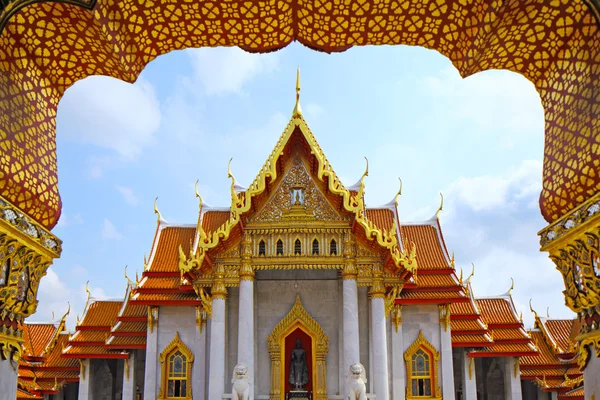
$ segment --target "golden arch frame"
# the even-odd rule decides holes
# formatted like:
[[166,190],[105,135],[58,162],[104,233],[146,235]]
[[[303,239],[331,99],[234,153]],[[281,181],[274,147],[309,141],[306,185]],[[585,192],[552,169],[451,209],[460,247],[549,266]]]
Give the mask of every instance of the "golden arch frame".
[[329,348],[329,339],[318,322],[309,314],[300,301],[300,296],[297,296],[294,306],[282,320],[276,325],[271,334],[267,336],[268,344],[268,348],[271,358],[271,379],[270,400],[284,400],[285,396],[284,390],[281,389],[285,387],[285,365],[284,361],[285,339],[290,333],[299,328],[310,336],[313,344],[312,361],[313,368],[312,375],[314,392],[313,397],[314,400],[327,400],[326,375],[326,359]]
[[177,350],[186,356],[186,363],[187,391],[185,399],[193,400],[192,391],[192,368],[194,360],[194,354],[185,344],[181,339],[178,332],[176,332],[174,339],[170,342],[160,354],[159,358],[161,374],[158,398],[160,400],[169,398],[167,396],[168,367],[169,368],[167,357],[172,353]]

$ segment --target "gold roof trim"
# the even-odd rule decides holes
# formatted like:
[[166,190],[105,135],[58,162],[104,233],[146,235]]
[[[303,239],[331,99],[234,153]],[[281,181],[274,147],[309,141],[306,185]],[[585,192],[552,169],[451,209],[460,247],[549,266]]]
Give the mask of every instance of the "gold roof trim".
[[[311,148],[311,152],[318,161],[317,178],[323,182],[326,176],[328,180],[328,187],[329,191],[343,198],[343,208],[347,211],[354,214],[356,222],[364,228],[366,237],[370,240],[375,240],[382,247],[389,250],[392,259],[397,268],[403,268],[415,274],[417,268],[416,255],[416,249],[414,244],[408,253],[401,250],[396,233],[396,221],[394,221],[391,229],[387,232],[378,228],[366,217],[364,201],[364,192],[366,173],[362,176],[358,192],[354,194],[344,187],[307,124],[302,115],[292,117],[265,163],[254,180],[245,192],[236,193],[232,184],[231,197],[230,218],[215,231],[206,233],[199,222],[198,227],[198,244],[190,250],[190,254],[186,256],[181,245],[179,249],[180,257],[179,267],[182,274],[201,266],[207,251],[215,247],[223,240],[227,240],[232,230],[240,221],[242,215],[250,210],[252,205],[252,198],[261,194],[265,191],[267,178],[274,182],[278,179],[277,162],[294,131],[298,128]],[[229,177],[233,179],[229,168]]]

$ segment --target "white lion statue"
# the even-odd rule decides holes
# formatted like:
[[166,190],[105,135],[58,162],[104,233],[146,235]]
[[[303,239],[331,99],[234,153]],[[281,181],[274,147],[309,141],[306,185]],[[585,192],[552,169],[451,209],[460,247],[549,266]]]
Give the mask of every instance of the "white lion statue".
[[350,366],[349,383],[349,391],[348,400],[367,400],[366,393],[366,381],[367,383],[366,373],[364,367],[361,363],[355,363]]
[[233,384],[232,391],[232,400],[250,400],[250,388],[248,372],[248,367],[244,364],[241,363],[236,365],[233,371],[232,384]]

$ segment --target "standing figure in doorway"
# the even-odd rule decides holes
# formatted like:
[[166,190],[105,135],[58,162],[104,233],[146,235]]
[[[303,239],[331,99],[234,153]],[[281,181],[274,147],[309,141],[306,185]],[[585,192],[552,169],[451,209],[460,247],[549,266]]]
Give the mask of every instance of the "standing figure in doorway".
[[290,364],[289,383],[294,386],[294,390],[303,390],[305,385],[309,382],[309,378],[308,367],[306,357],[306,351],[302,348],[302,344],[299,338],[296,341],[296,347],[292,351]]

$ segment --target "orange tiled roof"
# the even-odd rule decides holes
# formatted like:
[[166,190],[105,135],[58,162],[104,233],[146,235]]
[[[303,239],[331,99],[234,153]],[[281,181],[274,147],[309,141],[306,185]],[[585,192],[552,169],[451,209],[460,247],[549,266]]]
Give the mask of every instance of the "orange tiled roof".
[[486,334],[475,334],[463,335],[460,332],[451,334],[452,344],[459,343],[463,344],[470,343],[491,343],[491,338]]
[[460,297],[457,292],[451,291],[410,291],[405,289],[401,293],[401,299],[422,300],[451,300]]
[[26,356],[31,356],[36,357],[40,356],[46,346],[54,335],[57,329],[57,325],[50,323],[24,323],[23,336],[24,342],[23,344]]
[[111,348],[120,348],[117,346],[123,346],[122,349],[130,348],[130,346],[146,346],[146,336],[141,337],[137,336],[114,336],[111,340],[107,345]]
[[147,330],[147,322],[131,322],[127,321],[129,322],[121,322],[116,325],[113,328],[112,332],[144,332],[144,334]]
[[104,345],[100,346],[78,346],[74,345],[66,348],[63,356],[92,355],[104,355],[115,354],[115,352],[105,348]]
[[373,209],[367,208],[366,213],[367,219],[374,223],[377,228],[383,231],[388,232],[392,229],[395,217],[393,213],[390,209]]
[[519,320],[514,313],[511,306],[509,297],[497,297],[495,298],[482,298],[476,299],[477,306],[481,311],[484,320],[488,325],[493,324],[520,324]]
[[149,268],[148,270],[152,272],[179,272],[179,246],[181,245],[185,254],[188,254],[195,237],[196,231],[195,227],[166,226],[159,228],[155,242],[155,247],[151,256]]
[[559,395],[559,398],[583,398],[584,396],[584,387],[582,386],[580,387],[575,389],[567,392],[567,393]]
[[547,366],[552,365],[559,366],[563,366],[564,370],[561,376],[566,372],[566,367],[564,363],[556,357],[555,352],[548,345],[541,330],[530,330],[529,333],[532,339],[539,351],[539,355],[532,357],[523,357],[520,363],[524,366],[534,366],[543,365]]
[[405,225],[401,225],[401,234],[404,245],[407,246],[413,241],[416,245],[417,250],[416,258],[419,269],[448,269],[449,267],[444,248],[442,249],[436,228],[430,224],[418,225]]
[[152,302],[155,301],[200,301],[195,293],[196,292],[182,292],[178,293],[139,293],[135,294],[133,300],[138,301]]
[[33,394],[21,389],[17,389],[17,400],[19,400],[24,399],[22,400],[29,399],[41,399],[45,397],[43,395]]
[[[470,319],[451,319],[450,323],[452,332],[469,331],[486,331],[481,325],[480,320]],[[451,316],[453,315],[451,312]]]
[[112,327],[116,321],[119,312],[123,302],[119,300],[112,300],[108,301],[100,300],[92,300],[87,308],[79,326],[84,327]]
[[107,331],[77,331],[70,339],[70,344],[75,344],[83,342],[94,342],[96,343],[105,341],[107,336],[109,332]]
[[551,319],[547,318],[541,320],[547,332],[551,336],[554,341],[559,347],[562,353],[568,352],[571,347],[570,335],[574,324],[575,319]]
[[216,230],[228,220],[230,216],[230,211],[212,210],[208,210],[203,213],[202,218],[202,227],[205,232],[212,232]]
[[173,276],[167,277],[157,276],[159,277],[153,276],[154,277],[149,277],[144,281],[140,284],[140,288],[147,289],[178,289],[181,283],[181,279],[180,276]]

